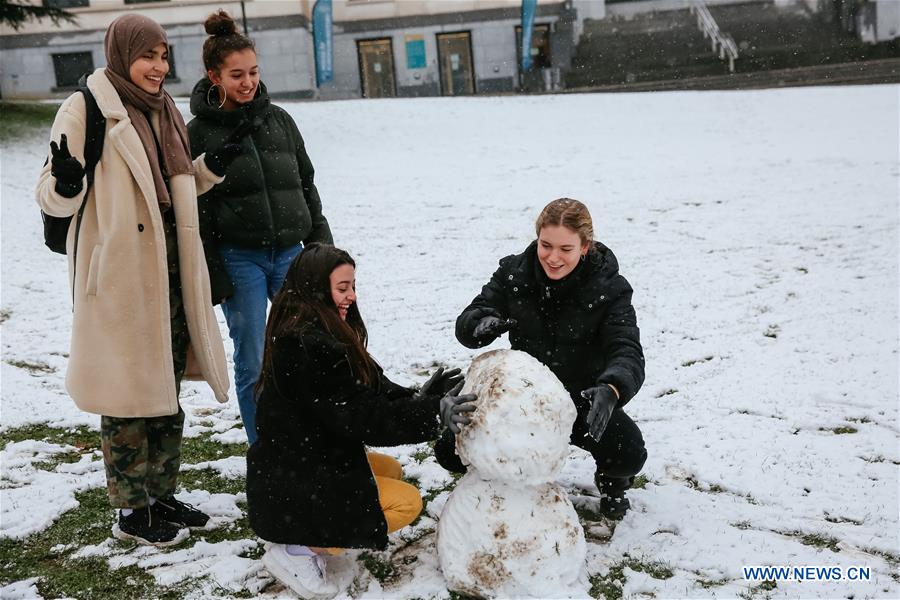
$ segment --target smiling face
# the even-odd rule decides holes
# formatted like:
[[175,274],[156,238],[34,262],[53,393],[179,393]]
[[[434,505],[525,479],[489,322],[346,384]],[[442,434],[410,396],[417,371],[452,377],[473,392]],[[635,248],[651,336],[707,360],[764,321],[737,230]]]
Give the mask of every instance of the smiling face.
[[342,264],[334,269],[330,275],[330,283],[332,298],[342,319],[346,320],[350,306],[354,303],[357,297],[355,290],[355,271],[354,267],[348,264]]
[[161,43],[146,52],[132,63],[129,69],[129,75],[132,82],[144,91],[153,94],[159,93],[165,77],[169,71],[167,44]]
[[232,52],[226,56],[218,71],[210,70],[206,74],[214,84],[223,86],[226,96],[222,109],[232,110],[251,101],[255,97],[259,84],[260,77],[255,50],[247,49]]
[[537,253],[539,261],[547,277],[552,280],[560,280],[572,272],[578,264],[581,256],[589,250],[589,243],[582,243],[578,233],[564,226],[558,225],[548,225],[541,228],[538,239]]

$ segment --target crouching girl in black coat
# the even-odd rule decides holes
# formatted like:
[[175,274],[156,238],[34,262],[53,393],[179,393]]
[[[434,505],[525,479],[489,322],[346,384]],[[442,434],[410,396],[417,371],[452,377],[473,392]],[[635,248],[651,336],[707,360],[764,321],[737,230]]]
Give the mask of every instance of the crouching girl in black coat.
[[341,548],[386,548],[387,534],[413,522],[423,508],[418,489],[402,480],[400,463],[385,455],[367,453],[365,445],[388,446],[427,441],[438,437],[441,421],[458,432],[458,424],[469,422],[466,413],[474,410],[475,395],[458,396],[463,380],[458,370],[437,372],[418,392],[390,382],[366,350],[367,332],[356,304],[355,263],[347,253],[332,246],[313,243],[292,262],[282,288],[274,300],[267,326],[262,372],[257,387],[257,441],[248,451],[247,492],[250,525],[260,537],[273,543],[262,560],[271,574],[305,598],[330,598],[339,591],[327,577],[326,556]]
[[[632,287],[618,271],[618,262],[610,249],[593,239],[592,217],[583,203],[569,199],[558,199],[545,206],[536,223],[537,239],[523,253],[503,258],[497,271],[456,321],[456,339],[469,348],[483,347],[508,330],[511,348],[528,353],[552,369],[570,394],[579,412],[569,440],[592,454],[596,462],[595,481],[602,494],[601,510],[608,518],[622,518],[629,507],[625,494],[648,456],[640,430],[622,409],[640,389],[644,379],[644,359],[634,310],[632,306]],[[465,470],[455,451],[455,436],[447,431],[434,450],[439,463],[450,471]]]

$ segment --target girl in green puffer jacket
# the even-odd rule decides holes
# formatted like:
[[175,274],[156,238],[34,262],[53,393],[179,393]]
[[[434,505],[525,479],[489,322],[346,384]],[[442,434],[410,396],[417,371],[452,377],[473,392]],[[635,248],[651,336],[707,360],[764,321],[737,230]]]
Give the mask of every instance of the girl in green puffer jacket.
[[200,231],[210,275],[213,301],[221,304],[234,345],[235,382],[241,415],[250,445],[256,441],[254,386],[261,370],[267,304],[280,289],[289,265],[305,244],[315,242],[334,243],[314,181],[314,169],[297,126],[287,112],[271,103],[260,77],[254,43],[238,32],[234,20],[222,10],[206,19],[205,28],[209,36],[202,49],[207,76],[195,85],[190,106],[195,117],[188,125],[192,155],[197,156],[222,144],[228,134],[241,125],[249,125],[252,131],[240,143],[237,157],[219,173],[227,179],[199,198]]

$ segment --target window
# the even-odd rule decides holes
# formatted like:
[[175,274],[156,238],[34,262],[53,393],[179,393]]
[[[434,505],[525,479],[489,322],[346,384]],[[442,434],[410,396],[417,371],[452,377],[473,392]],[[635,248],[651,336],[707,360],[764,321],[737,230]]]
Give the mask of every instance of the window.
[[168,58],[169,70],[166,76],[166,80],[178,80],[176,69],[174,47],[172,44],[169,44],[168,49]]
[[49,8],[68,9],[72,8],[89,7],[89,0],[43,0],[43,6]]
[[[531,50],[532,64],[534,69],[548,68],[552,66],[550,51],[550,26],[545,24],[533,25],[531,44]],[[521,52],[522,30],[521,26],[516,26],[516,41],[518,62],[521,66]]]
[[94,69],[93,61],[91,52],[77,52],[73,53],[53,54],[52,56],[56,79],[56,84],[57,88],[72,88],[77,87],[78,82],[82,75],[91,73]]

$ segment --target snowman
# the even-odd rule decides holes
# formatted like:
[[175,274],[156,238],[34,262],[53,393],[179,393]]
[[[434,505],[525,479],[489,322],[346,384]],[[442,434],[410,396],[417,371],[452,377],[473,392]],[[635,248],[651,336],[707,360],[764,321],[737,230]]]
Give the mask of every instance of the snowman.
[[441,568],[450,590],[477,597],[530,598],[585,597],[587,590],[585,562],[586,546],[583,530],[565,489],[554,483],[569,453],[569,437],[577,412],[566,390],[550,369],[528,354],[513,350],[496,350],[476,356],[468,371],[462,393],[476,393],[478,401],[470,423],[456,436],[457,452],[468,469],[450,496],[440,516],[437,531],[437,547]]

